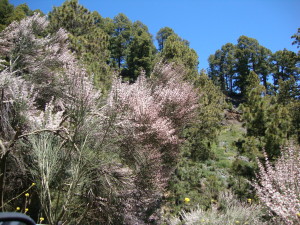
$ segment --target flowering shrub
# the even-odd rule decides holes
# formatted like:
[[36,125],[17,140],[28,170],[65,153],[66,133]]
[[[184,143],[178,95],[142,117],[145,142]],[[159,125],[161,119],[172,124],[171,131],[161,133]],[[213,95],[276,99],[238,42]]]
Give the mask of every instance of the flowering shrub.
[[[163,192],[178,159],[179,147],[181,142],[180,133],[183,127],[192,120],[197,106],[198,98],[193,86],[183,80],[183,71],[171,65],[157,64],[152,80],[141,75],[134,84],[125,83],[119,78],[115,78],[108,99],[100,99],[101,95],[94,87],[85,70],[68,49],[67,33],[62,29],[54,34],[47,34],[48,20],[36,14],[21,21],[13,23],[0,33],[0,54],[6,58],[8,67],[1,66],[0,86],[2,90],[2,105],[0,118],[1,122],[1,139],[7,136],[7,142],[2,145],[6,156],[1,155],[1,163],[5,164],[9,152],[16,157],[25,170],[36,183],[36,189],[42,213],[49,224],[56,224],[59,220],[72,224],[117,224],[121,223],[132,224],[143,224],[159,219],[159,208]],[[10,180],[5,179],[6,170],[0,171],[0,197],[4,196],[6,180],[8,184],[15,180],[15,167],[11,166]],[[12,146],[19,144],[19,149]],[[10,184],[12,188],[19,185]]]
[[[126,205],[127,213],[131,218],[127,222],[131,224],[136,223],[140,223],[149,219],[149,211],[153,210],[152,216],[155,215],[154,211],[158,208],[162,193],[167,184],[178,158],[180,140],[179,135],[182,127],[192,119],[194,115],[192,111],[196,110],[198,98],[192,85],[183,81],[183,75],[181,71],[171,65],[157,64],[154,71],[153,79],[148,80],[142,74],[134,84],[124,83],[120,78],[116,78],[113,82],[112,89],[108,99],[108,103],[106,107],[106,116],[114,119],[113,127],[120,137],[119,141],[120,149],[126,163],[133,169],[135,175],[134,188],[123,195],[129,198]],[[132,195],[140,197],[132,199]],[[131,215],[135,213],[135,218]]]
[[281,157],[277,159],[277,160],[272,167],[271,163],[265,153],[265,165],[258,161],[259,168],[259,172],[257,176],[258,181],[252,185],[256,188],[257,194],[262,203],[267,207],[271,214],[277,216],[286,224],[298,224],[300,221],[299,215],[300,209],[300,155],[299,148],[294,146],[290,146],[287,148],[283,149]]

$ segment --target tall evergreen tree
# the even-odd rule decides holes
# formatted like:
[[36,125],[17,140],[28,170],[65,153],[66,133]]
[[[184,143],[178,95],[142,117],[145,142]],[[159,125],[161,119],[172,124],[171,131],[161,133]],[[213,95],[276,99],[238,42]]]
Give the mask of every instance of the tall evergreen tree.
[[198,70],[197,72],[199,62],[198,60],[198,56],[194,49],[190,48],[188,42],[177,35],[173,34],[174,35],[169,36],[166,41],[165,41],[163,50],[161,52],[158,56],[160,58],[164,61],[169,62],[173,62],[184,66],[187,71],[187,75],[186,75],[188,79],[193,80],[197,77],[198,73]]
[[284,81],[287,80],[293,77],[296,81],[300,79],[300,74],[299,67],[297,67],[297,63],[299,62],[299,58],[296,53],[285,49],[284,50],[280,50],[276,52],[272,55],[273,73],[273,75],[274,85],[278,85],[279,78],[280,79]]
[[0,31],[2,31],[9,23],[9,18],[12,14],[14,9],[14,6],[11,4],[10,4],[8,0],[0,0]]
[[260,85],[260,81],[257,74],[256,75],[252,70],[246,80],[247,88],[245,91],[246,97],[246,102],[242,105],[241,109],[243,110],[243,118],[246,122],[245,125],[247,130],[247,134],[245,138],[246,141],[254,138],[258,140],[259,146],[251,146],[260,148],[260,151],[263,147],[270,157],[276,157],[280,155],[280,150],[281,146],[285,144],[287,140],[291,127],[291,117],[286,107],[282,105],[277,103],[276,99],[272,96],[264,95],[265,91],[264,86]]
[[214,82],[220,86],[222,90],[231,93],[236,92],[241,93],[244,97],[247,84],[246,83],[247,77],[250,73],[250,71],[254,71],[260,78],[265,88],[268,89],[270,85],[268,83],[268,78],[271,73],[271,54],[272,54],[270,50],[260,45],[256,39],[243,36],[238,38],[238,42],[235,46],[231,43],[224,44],[221,49],[216,51],[215,54],[211,55],[208,60],[209,62],[209,75],[214,81]]
[[8,0],[0,0],[0,31],[1,31],[7,26],[14,21],[19,21],[28,16],[32,16],[35,12],[40,14],[43,15],[43,13],[39,10],[33,10],[35,11],[30,10],[30,9],[26,3],[18,5],[19,6],[14,7],[14,5],[10,4]]
[[91,12],[78,3],[78,0],[70,0],[63,3],[63,5],[59,7],[55,7],[49,14],[49,18],[52,31],[56,31],[60,28],[63,28],[69,32],[70,48],[72,51],[76,53],[77,57],[83,61],[89,74],[93,76],[95,84],[104,91],[105,91],[109,88],[111,80],[110,73],[110,68],[108,64],[110,55],[109,49],[109,35],[100,28],[103,24],[102,17],[96,12]]
[[235,84],[239,89],[242,95],[246,94],[245,93],[247,76],[248,76],[251,70],[257,71],[256,70],[256,68],[258,60],[259,42],[255,39],[244,36],[240,36],[242,37],[239,37],[238,42],[236,46],[236,49],[235,56],[237,60],[236,64],[236,68],[237,76]]
[[186,129],[186,133],[188,149],[191,159],[196,161],[209,159],[212,155],[211,148],[212,144],[217,141],[217,136],[221,128],[221,121],[223,118],[222,114],[225,107],[225,99],[223,94],[218,86],[214,85],[213,81],[210,79],[203,69],[195,81],[195,85],[198,90],[201,97],[199,101],[200,108],[199,106],[197,113],[197,122],[192,125]]
[[235,47],[232,43],[228,43],[224,45],[223,45],[221,49],[216,51],[214,55],[210,55],[209,60],[208,58],[209,64],[209,76],[213,79],[214,83],[220,86],[222,91],[232,93],[233,91],[233,83],[235,71],[234,72],[235,60]]
[[110,48],[111,53],[111,57],[113,61],[113,63],[119,70],[126,65],[125,63],[125,59],[128,53],[128,50],[132,35],[132,23],[127,16],[121,13],[114,17],[113,22],[114,28],[113,26],[113,31],[111,35]]
[[268,49],[262,46],[259,46],[259,48],[257,58],[257,64],[255,68],[255,72],[259,75],[261,80],[263,83],[263,85],[266,89],[267,91],[269,88],[268,80],[270,73],[271,75],[271,68],[272,70],[271,62],[272,52]]
[[172,28],[168,27],[163,27],[165,28],[161,28],[158,32],[156,36],[156,39],[158,43],[158,49],[160,52],[164,48],[164,44],[168,37],[174,34],[175,34],[175,33]]
[[152,37],[149,32],[147,27],[139,21],[133,22],[133,31],[132,40],[129,46],[129,50],[126,59],[128,70],[129,76],[131,80],[135,80],[141,73],[143,70],[148,77],[151,73],[154,56],[156,50],[152,40]]

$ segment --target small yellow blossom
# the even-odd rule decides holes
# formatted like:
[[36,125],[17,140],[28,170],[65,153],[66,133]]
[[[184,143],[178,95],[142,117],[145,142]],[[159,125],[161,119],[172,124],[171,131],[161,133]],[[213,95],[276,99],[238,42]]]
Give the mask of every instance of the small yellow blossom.
[[186,203],[190,202],[190,198],[187,198],[187,196],[184,200],[185,204]]
[[32,185],[33,186],[35,186],[37,184],[33,182]]
[[236,224],[239,224],[241,222],[239,221],[235,221]]
[[19,211],[20,209],[20,207],[16,207],[16,210]]
[[28,212],[30,210],[27,208],[25,208],[25,212]]
[[40,222],[44,221],[44,217],[40,217]]
[[212,199],[211,198],[211,203],[216,203],[217,201],[218,200]]
[[25,193],[25,196],[28,197],[29,197],[29,193]]
[[202,219],[201,222],[205,222],[205,219]]
[[249,197],[247,200],[248,203],[251,203],[252,201],[251,197],[250,199]]
[[300,212],[299,212],[296,214],[298,218],[299,216],[300,218]]

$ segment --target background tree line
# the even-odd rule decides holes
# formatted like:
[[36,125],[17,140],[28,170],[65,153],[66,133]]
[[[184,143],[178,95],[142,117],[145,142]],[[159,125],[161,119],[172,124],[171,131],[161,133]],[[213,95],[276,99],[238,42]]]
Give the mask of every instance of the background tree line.
[[[132,22],[125,14],[119,14],[112,18],[104,18],[97,12],[91,12],[75,0],[69,0],[55,8],[46,17],[40,17],[25,4],[14,6],[6,0],[0,0],[0,26],[1,88],[2,92],[1,109],[1,161],[0,184],[1,209],[12,210],[23,202],[21,198],[7,203],[14,196],[27,190],[28,186],[33,189],[29,214],[36,219],[42,214],[51,225],[60,220],[70,223],[101,224],[159,224],[180,213],[183,209],[189,212],[197,206],[208,211],[217,205],[214,201],[221,200],[222,191],[231,190],[243,201],[248,198],[255,199],[255,192],[247,180],[254,179],[257,168],[256,156],[262,158],[265,150],[272,163],[282,156],[282,147],[292,142],[300,144],[299,54],[285,49],[274,53],[259,44],[257,40],[244,36],[239,37],[237,44],[227,43],[209,57],[208,75],[205,70],[198,71],[198,57],[187,41],[177,35],[173,29],[168,27],[161,28],[156,35],[157,49],[146,25],[139,21]],[[225,118],[228,113],[240,115],[245,131],[238,135],[239,139],[232,142],[230,154],[234,153],[234,158],[220,162],[227,149],[219,147],[220,135],[235,133],[227,128]],[[299,45],[299,31],[293,37],[293,44]],[[186,196],[193,200],[189,203],[185,201]],[[35,188],[29,185],[36,181]],[[262,218],[257,214],[256,222]]]

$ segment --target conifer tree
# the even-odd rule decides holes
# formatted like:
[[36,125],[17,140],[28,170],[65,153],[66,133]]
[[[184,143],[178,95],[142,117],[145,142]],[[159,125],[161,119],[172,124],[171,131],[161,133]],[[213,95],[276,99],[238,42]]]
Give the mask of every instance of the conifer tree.
[[109,35],[100,28],[103,24],[102,18],[98,13],[94,12],[93,13],[79,4],[77,0],[70,0],[63,3],[62,6],[56,7],[49,13],[49,18],[51,26],[51,30],[55,31],[60,28],[63,28],[69,32],[70,50],[76,52],[77,57],[84,63],[89,74],[93,76],[95,85],[101,88],[104,92],[108,90],[111,81],[110,68],[108,64],[110,56],[109,49]]
[[272,55],[273,73],[274,85],[278,86],[278,81],[281,80],[285,81],[289,79],[294,78],[295,80],[296,81],[300,79],[299,67],[297,66],[298,60],[299,62],[298,56],[293,52],[285,49],[276,52]]
[[214,55],[210,55],[209,60],[208,58],[209,64],[209,75],[216,85],[220,86],[222,91],[225,92],[232,93],[233,91],[233,85],[235,70],[234,72],[235,66],[235,47],[232,43],[228,43],[224,45],[223,45],[221,49],[222,50],[217,50]]
[[190,48],[188,42],[177,35],[175,34],[171,34],[164,43],[164,47],[161,52],[157,57],[166,62],[171,62],[175,63],[179,65],[183,65],[187,71],[187,77],[188,79],[193,81],[199,72],[197,71],[199,62],[198,60],[198,56],[194,49]]
[[288,138],[289,133],[291,128],[291,118],[287,109],[284,105],[278,104],[275,98],[272,96],[265,95],[265,89],[260,83],[258,76],[252,71],[251,71],[246,81],[247,85],[246,94],[246,102],[242,105],[241,109],[243,110],[243,117],[247,131],[247,137],[253,137],[259,140],[260,145],[259,148],[264,148],[270,157],[276,157],[280,155],[280,150],[281,146],[285,144]]
[[168,27],[163,27],[165,28],[161,28],[158,32],[156,36],[156,39],[158,43],[159,48],[158,46],[158,50],[161,51],[162,51],[163,47],[164,49],[164,44],[168,37],[174,34],[175,34],[175,33],[172,28]]
[[139,21],[133,22],[132,33],[132,40],[129,46],[128,53],[126,57],[127,68],[128,70],[128,75],[131,80],[135,80],[144,70],[146,76],[149,76],[152,70],[152,66],[155,52],[155,47],[152,40],[152,37],[149,32],[147,27]]
[[245,83],[250,72],[252,70],[256,71],[256,67],[258,58],[259,44],[257,40],[255,39],[244,36],[240,36],[242,37],[239,37],[238,42],[236,46],[236,49],[235,56],[237,60],[236,67],[236,72],[238,73],[235,84],[239,89],[243,96],[245,94],[245,90],[247,86],[247,84]]
[[197,122],[191,125],[186,131],[187,144],[189,145],[189,150],[187,150],[191,152],[191,159],[196,161],[201,160],[206,160],[212,156],[211,148],[212,144],[216,141],[217,136],[221,128],[221,123],[223,110],[225,106],[225,99],[219,87],[214,85],[207,75],[205,71],[201,70],[199,77],[195,80],[195,85],[199,91],[199,95],[202,97],[199,100],[199,105],[202,106],[198,108],[197,117]]
[[267,116],[268,118],[267,111],[269,105],[269,101],[267,101],[267,98],[264,98],[263,95],[265,91],[264,87],[260,85],[260,81],[258,75],[255,72],[251,71],[244,83],[247,84],[245,92],[246,94],[246,103],[242,107],[243,113],[243,117],[246,121],[247,135],[252,136],[259,138],[263,137],[265,135]]
[[128,54],[128,48],[131,41],[132,33],[132,23],[127,16],[121,13],[114,17],[113,22],[113,30],[111,36],[110,45],[111,57],[113,61],[113,66],[117,67],[120,70],[126,65],[125,62],[126,55]]
[[32,16],[35,13],[40,13],[40,15],[44,15],[43,14],[40,10],[33,10],[35,11],[30,10],[27,4],[26,3],[18,5],[19,6],[14,7],[14,5],[10,4],[8,0],[0,0],[0,32],[7,26],[14,21],[19,21],[28,16]]

